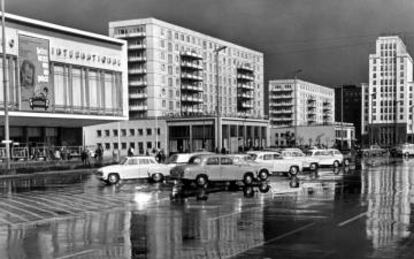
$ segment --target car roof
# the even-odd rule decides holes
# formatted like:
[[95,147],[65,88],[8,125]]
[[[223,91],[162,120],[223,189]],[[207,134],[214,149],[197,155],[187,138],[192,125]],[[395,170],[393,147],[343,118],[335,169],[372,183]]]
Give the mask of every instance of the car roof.
[[140,155],[136,155],[128,157],[127,156],[128,159],[135,158],[147,158],[156,159],[152,156]]

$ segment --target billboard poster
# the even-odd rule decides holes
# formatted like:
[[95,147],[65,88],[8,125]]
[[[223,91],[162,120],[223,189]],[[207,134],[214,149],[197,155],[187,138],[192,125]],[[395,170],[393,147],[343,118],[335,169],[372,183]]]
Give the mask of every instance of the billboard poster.
[[49,40],[23,35],[19,35],[19,63],[20,73],[21,95],[21,110],[32,110],[35,108],[40,108],[46,110],[49,108],[49,103],[51,102],[52,94],[49,83]]

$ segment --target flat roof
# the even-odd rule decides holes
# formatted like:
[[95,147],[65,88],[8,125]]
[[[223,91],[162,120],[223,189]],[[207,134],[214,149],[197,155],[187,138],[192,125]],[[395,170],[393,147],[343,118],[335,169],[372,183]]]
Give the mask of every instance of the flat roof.
[[[65,26],[55,24],[43,21],[25,17],[8,13],[5,13],[6,27],[8,21],[12,21],[23,24],[35,26],[67,34],[75,35],[96,40],[104,41],[108,43],[119,45],[124,45],[125,41],[120,39],[116,39],[105,35],[85,31]],[[4,15],[1,11],[0,15]]]

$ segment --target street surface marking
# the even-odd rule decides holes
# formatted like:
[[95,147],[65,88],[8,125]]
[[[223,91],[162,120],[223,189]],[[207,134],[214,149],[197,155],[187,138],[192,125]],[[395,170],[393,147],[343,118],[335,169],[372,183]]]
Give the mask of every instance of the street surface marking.
[[14,199],[11,199],[7,200],[7,201],[15,203],[20,205],[23,206],[34,209],[40,211],[50,214],[55,215],[53,216],[58,216],[60,215],[52,211],[38,207],[31,205],[26,203],[20,202]]
[[[59,202],[44,198],[36,196],[37,197],[31,197],[31,199],[35,200],[36,203],[36,200],[40,200],[47,203],[52,204],[58,205],[55,207],[49,207],[51,208],[60,210],[67,213],[72,214],[84,211],[78,208],[74,208],[73,206],[63,204]],[[62,209],[61,208],[61,207],[68,208],[72,211],[69,212],[68,210]]]
[[46,218],[43,215],[36,213],[33,212],[25,209],[22,209],[22,208],[11,205],[4,202],[0,202],[0,204],[4,204],[1,206],[6,206],[22,212],[33,216],[40,219]]
[[359,219],[359,218],[363,217],[369,213],[367,212],[363,212],[365,213],[362,213],[351,218],[336,225],[339,227],[341,227],[350,223],[354,221]]
[[72,254],[59,257],[56,257],[56,259],[62,259],[71,258],[86,254],[96,252],[94,251],[98,251],[95,249],[91,249],[83,251],[76,253]]
[[209,218],[209,220],[216,220],[227,217],[243,213],[244,212],[251,212],[256,210],[263,209],[266,207],[264,206],[260,206],[262,207],[258,207],[247,209],[245,209],[241,211],[231,213],[222,215],[220,216]]
[[308,224],[293,230],[286,233],[270,239],[265,242],[264,243],[264,244],[268,244],[273,242],[284,238],[291,235],[295,234],[313,226],[317,223],[313,222]]
[[101,208],[106,207],[105,205],[101,203],[97,203],[96,201],[93,202],[83,197],[78,197],[80,198],[70,195],[59,194],[64,198],[67,198],[68,201],[72,201],[75,200],[75,202],[80,202],[80,205],[89,207],[89,206],[97,209]]

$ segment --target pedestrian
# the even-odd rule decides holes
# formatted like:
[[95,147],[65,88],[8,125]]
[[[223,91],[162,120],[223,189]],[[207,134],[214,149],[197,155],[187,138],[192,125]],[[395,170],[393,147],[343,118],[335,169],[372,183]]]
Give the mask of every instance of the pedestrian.
[[81,160],[84,166],[86,166],[86,162],[87,154],[85,149],[82,149],[81,154]]
[[161,152],[158,152],[155,156],[157,162],[159,163],[163,162],[160,160],[162,159],[161,154]]
[[166,160],[166,156],[164,151],[165,150],[161,149],[160,154],[161,163],[162,163]]
[[130,146],[127,152],[128,157],[130,157],[134,156],[134,150],[132,146]]

